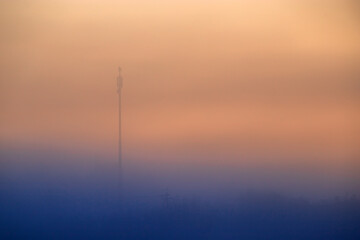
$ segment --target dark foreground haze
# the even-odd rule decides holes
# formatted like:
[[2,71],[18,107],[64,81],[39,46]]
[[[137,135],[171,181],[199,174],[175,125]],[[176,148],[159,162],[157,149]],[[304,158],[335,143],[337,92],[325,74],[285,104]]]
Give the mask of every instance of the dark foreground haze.
[[[225,189],[218,185],[204,187],[178,186],[182,184],[161,176],[163,182],[168,182],[160,186],[156,181],[156,176],[146,178],[138,173],[127,177],[121,196],[117,184],[117,173],[116,164],[100,164],[95,161],[96,156],[88,157],[87,165],[81,167],[70,160],[69,156],[64,155],[56,157],[50,153],[39,152],[36,156],[28,152],[15,151],[2,155],[2,162],[0,212],[0,239],[127,239],[131,240],[154,239],[195,239],[282,239],[331,240],[360,239],[360,200],[356,195],[344,194],[338,197],[330,194],[325,197],[314,199],[301,197],[302,193],[293,194],[297,191],[279,193],[270,189],[252,190],[248,182],[235,182],[232,188]],[[210,176],[202,176],[211,182]],[[77,156],[78,160],[85,156]],[[24,159],[32,159],[27,163]],[[183,174],[190,174],[187,170]]]

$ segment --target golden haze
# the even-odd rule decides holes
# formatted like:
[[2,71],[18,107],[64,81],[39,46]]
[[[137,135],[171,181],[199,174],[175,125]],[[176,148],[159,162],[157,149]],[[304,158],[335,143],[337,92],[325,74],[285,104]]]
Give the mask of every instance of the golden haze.
[[239,162],[247,160],[243,156],[260,155],[275,161],[276,156],[309,156],[311,160],[318,159],[318,164],[347,166],[357,159],[359,106],[358,96],[360,23],[358,5],[353,1],[336,0],[324,1],[277,0],[207,1],[79,1],[18,1],[0,2],[1,37],[0,42],[1,105],[0,138],[3,145],[42,146],[76,149],[95,149],[116,155],[117,123],[116,69],[120,63],[124,72],[123,104],[124,144],[125,155],[147,154],[174,155],[193,155],[214,156],[226,156]]

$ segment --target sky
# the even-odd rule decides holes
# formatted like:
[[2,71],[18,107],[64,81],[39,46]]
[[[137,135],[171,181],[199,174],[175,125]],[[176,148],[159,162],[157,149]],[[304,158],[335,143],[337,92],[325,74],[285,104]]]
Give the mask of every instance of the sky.
[[180,164],[204,168],[220,166],[230,170],[257,167],[299,170],[315,169],[328,175],[352,178],[359,159],[359,107],[358,90],[360,46],[360,7],[356,0],[237,0],[190,1],[104,0],[100,1],[64,0],[0,1],[0,96],[0,144],[3,149],[42,149],[81,153],[95,153],[117,161],[117,107],[116,78],[118,65],[123,68],[123,146],[124,158],[148,165],[159,164],[169,167]]

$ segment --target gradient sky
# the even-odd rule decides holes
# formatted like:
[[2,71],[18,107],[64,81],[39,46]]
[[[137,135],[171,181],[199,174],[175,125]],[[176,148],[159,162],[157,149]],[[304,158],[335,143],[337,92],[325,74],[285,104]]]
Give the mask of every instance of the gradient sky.
[[125,156],[166,163],[198,161],[203,166],[220,162],[225,165],[265,164],[279,166],[306,166],[344,171],[351,170],[358,158],[359,114],[358,90],[360,46],[360,9],[356,0],[237,0],[192,1],[100,0],[87,1],[75,0],[27,0],[0,1],[0,49],[1,103],[0,140],[4,147],[62,149],[71,151],[98,152],[116,157],[117,131],[117,105],[116,84],[117,66],[121,65],[124,77],[123,100],[123,136]]

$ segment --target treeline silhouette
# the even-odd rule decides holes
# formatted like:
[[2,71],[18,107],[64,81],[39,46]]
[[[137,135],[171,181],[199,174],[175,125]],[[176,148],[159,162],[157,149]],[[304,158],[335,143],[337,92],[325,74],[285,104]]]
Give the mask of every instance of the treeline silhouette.
[[276,193],[268,192],[248,192],[237,199],[232,200],[233,204],[212,204],[195,199],[183,199],[172,197],[168,192],[159,197],[160,205],[141,206],[129,208],[119,206],[115,201],[87,201],[83,199],[63,199],[54,195],[50,198],[41,198],[33,202],[20,201],[15,198],[2,198],[1,203],[0,228],[1,232],[0,239],[110,239],[143,240],[148,239],[165,240],[191,240],[212,239],[216,240],[251,239],[268,239],[345,240],[349,239],[356,240],[360,239],[360,199],[354,195],[341,197],[328,200],[313,202]]

